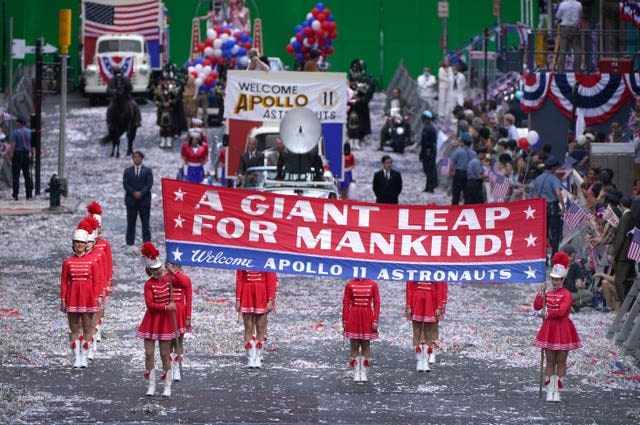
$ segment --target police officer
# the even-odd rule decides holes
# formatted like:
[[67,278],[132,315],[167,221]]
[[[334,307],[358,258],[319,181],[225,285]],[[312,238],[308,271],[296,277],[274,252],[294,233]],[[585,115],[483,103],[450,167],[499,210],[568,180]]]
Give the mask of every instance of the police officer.
[[562,212],[565,208],[563,199],[561,194],[562,184],[560,180],[555,174],[559,164],[558,159],[551,154],[544,162],[545,171],[535,179],[533,183],[534,189],[538,196],[546,198],[547,202],[547,234],[552,250],[551,256],[557,252],[559,248],[559,244],[562,237]]
[[454,173],[452,183],[452,205],[458,205],[460,202],[460,195],[463,194],[466,201],[466,193],[465,193],[467,181],[467,167],[469,163],[476,155],[475,151],[472,150],[471,146],[473,142],[473,138],[469,132],[463,132],[461,138],[463,144],[457,147],[451,157],[452,168],[454,166]]
[[432,123],[433,115],[431,111],[424,110],[421,117],[423,125],[421,141],[421,148],[419,156],[423,166],[423,170],[426,176],[425,192],[433,193],[438,184],[436,168],[437,140],[437,131],[435,127]]
[[483,182],[488,176],[484,173],[482,162],[484,161],[487,151],[486,147],[481,147],[476,150],[476,157],[470,160],[467,167],[467,182],[464,194],[465,197],[464,202],[465,205],[470,204],[477,204],[485,202],[483,187]]

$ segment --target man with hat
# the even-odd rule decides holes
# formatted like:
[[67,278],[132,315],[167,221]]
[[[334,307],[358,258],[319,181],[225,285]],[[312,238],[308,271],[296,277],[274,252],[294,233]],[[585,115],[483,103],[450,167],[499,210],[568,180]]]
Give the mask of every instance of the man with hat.
[[30,164],[35,155],[35,149],[31,143],[31,133],[29,129],[25,127],[27,119],[23,116],[18,116],[16,120],[18,127],[12,133],[11,140],[11,144],[8,155],[11,160],[12,172],[12,196],[14,200],[18,201],[20,172],[22,172],[25,182],[26,200],[32,199],[33,187],[33,183],[30,168]]
[[421,117],[423,125],[421,140],[421,148],[419,156],[420,161],[422,162],[423,170],[426,176],[425,192],[433,193],[438,184],[436,168],[437,142],[437,131],[432,122],[434,118],[432,112],[428,110],[424,110]]
[[459,205],[462,193],[466,197],[466,193],[464,193],[467,183],[467,167],[469,163],[476,155],[471,146],[473,142],[473,137],[468,133],[466,132],[461,134],[461,139],[463,143],[457,147],[451,157],[451,165],[454,169],[454,172],[452,184],[452,205]]
[[562,213],[565,207],[561,192],[562,188],[562,184],[559,178],[554,174],[559,165],[558,159],[551,154],[544,162],[545,171],[536,178],[533,183],[534,189],[538,196],[546,198],[547,202],[547,235],[552,249],[551,256],[558,252],[560,241],[562,237]]
[[464,194],[464,204],[477,204],[485,202],[483,187],[483,182],[488,176],[485,174],[482,163],[484,161],[487,151],[486,147],[481,147],[476,149],[476,157],[470,160],[467,167],[467,182]]

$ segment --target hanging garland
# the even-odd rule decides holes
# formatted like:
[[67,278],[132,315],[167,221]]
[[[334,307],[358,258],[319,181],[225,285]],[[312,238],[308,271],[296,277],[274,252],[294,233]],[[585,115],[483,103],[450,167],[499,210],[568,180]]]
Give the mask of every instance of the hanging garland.
[[624,74],[625,85],[635,98],[640,98],[640,74],[636,73],[631,74]]
[[634,76],[623,79],[621,74],[594,74],[590,75],[578,73],[554,74],[548,73],[524,74],[524,93],[521,108],[527,113],[541,108],[548,95],[562,114],[571,120],[573,111],[573,90],[577,83],[576,104],[584,115],[586,125],[595,125],[606,121],[616,114],[625,104],[629,96],[637,98],[639,93],[638,78]]

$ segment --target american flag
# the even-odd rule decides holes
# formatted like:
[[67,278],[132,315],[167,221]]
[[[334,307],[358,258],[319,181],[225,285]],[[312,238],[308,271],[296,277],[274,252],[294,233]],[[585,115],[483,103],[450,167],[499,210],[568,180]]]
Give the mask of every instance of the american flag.
[[511,184],[510,180],[501,175],[491,171],[490,176],[490,180],[491,186],[490,188],[492,197],[494,202],[503,202],[509,191]]
[[440,165],[439,169],[440,175],[445,176],[449,176],[450,174],[450,159],[448,158],[442,158],[440,161]]
[[84,30],[86,36],[95,37],[105,34],[119,33],[124,34],[141,34],[148,40],[160,40],[160,29],[158,24],[160,13],[161,0],[150,0],[142,2],[138,0],[94,0],[84,2]]
[[609,204],[603,213],[602,218],[606,221],[612,226],[617,228],[619,223],[619,218]]
[[633,236],[628,250],[627,257],[632,260],[636,261],[640,261],[640,230],[635,227],[629,232]]
[[589,218],[590,214],[583,206],[579,206],[575,203],[568,201],[568,206],[565,212],[564,218],[563,229],[563,233],[578,227],[582,220]]

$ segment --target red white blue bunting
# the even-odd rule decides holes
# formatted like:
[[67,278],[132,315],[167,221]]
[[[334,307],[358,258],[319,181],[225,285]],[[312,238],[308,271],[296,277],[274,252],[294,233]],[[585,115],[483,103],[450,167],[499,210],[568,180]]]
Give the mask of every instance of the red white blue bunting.
[[134,57],[132,56],[127,57],[115,56],[103,56],[98,59],[99,70],[104,82],[107,83],[113,76],[113,65],[120,65],[121,74],[131,78],[133,71],[133,67]]
[[607,121],[623,107],[629,96],[640,97],[640,80],[637,75],[623,76],[619,74],[592,74],[570,73],[562,74],[539,73],[530,75],[525,73],[524,80],[524,93],[521,107],[527,113],[541,108],[545,99],[548,95],[562,114],[568,118],[572,118],[574,105],[573,92],[577,84],[575,103],[584,117],[586,125],[594,125]]

